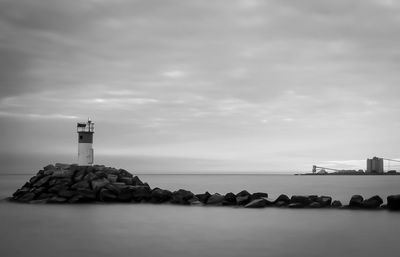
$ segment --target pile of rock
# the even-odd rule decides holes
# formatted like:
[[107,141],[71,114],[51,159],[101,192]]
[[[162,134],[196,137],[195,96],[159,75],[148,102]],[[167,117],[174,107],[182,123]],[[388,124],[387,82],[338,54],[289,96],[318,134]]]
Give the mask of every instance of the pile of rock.
[[260,192],[252,193],[244,190],[236,194],[231,192],[224,195],[217,193],[211,194],[207,192],[200,194],[195,194],[189,191],[182,189],[173,192],[159,188],[151,189],[147,183],[143,183],[138,177],[131,174],[126,170],[107,167],[101,165],[89,166],[82,166],[63,164],[47,165],[9,198],[13,201],[29,203],[76,203],[99,202],[137,202],[160,203],[169,203],[183,205],[233,206],[240,206],[246,208],[281,207],[296,208],[333,208],[356,209],[378,209],[387,208],[393,210],[400,210],[400,195],[388,196],[387,205],[382,205],[383,201],[378,195],[365,200],[361,195],[353,195],[348,205],[344,206],[337,200],[333,201],[330,196],[304,195],[294,195],[289,197],[283,194],[274,200],[270,199],[267,193]]
[[34,176],[21,188],[14,193],[11,199],[18,202],[41,203],[65,203],[96,202],[94,201],[111,202],[119,201],[122,202],[141,201],[145,198],[147,199],[151,192],[149,185],[143,182],[136,176],[134,176],[125,170],[112,168],[99,165],[91,166],[82,166],[61,164],[49,165],[41,170]]

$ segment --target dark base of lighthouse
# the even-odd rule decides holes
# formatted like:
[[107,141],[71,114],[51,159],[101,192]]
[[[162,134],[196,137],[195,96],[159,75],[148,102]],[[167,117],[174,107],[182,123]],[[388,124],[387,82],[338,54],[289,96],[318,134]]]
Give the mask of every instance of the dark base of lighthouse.
[[88,166],[83,166],[63,164],[47,165],[15,192],[8,200],[24,203],[81,203],[104,202],[169,203],[173,204],[186,205],[231,206],[250,208],[276,207],[283,208],[321,208],[344,209],[379,209],[400,210],[400,194],[387,197],[387,204],[383,205],[383,201],[378,195],[365,200],[360,194],[352,196],[348,205],[344,206],[338,201],[332,201],[332,197],[311,195],[305,196],[289,196],[282,194],[276,199],[269,199],[267,193],[250,193],[244,190],[236,194],[232,193],[223,194],[209,193],[195,194],[187,190],[182,189],[172,192],[168,190],[157,188],[151,188],[148,184],[143,182],[136,176],[123,169],[117,169],[100,165]]

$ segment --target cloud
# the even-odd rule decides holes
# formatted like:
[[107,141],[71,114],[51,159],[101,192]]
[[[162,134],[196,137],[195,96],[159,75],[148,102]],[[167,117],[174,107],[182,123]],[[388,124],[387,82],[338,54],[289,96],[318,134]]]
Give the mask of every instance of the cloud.
[[169,71],[163,72],[163,75],[169,78],[180,78],[185,76],[185,72],[184,72],[180,70],[171,70]]
[[[400,143],[396,136],[400,123],[395,117],[399,116],[399,75],[400,6],[394,1],[293,1],[258,1],[254,0],[220,1],[171,0],[137,1],[49,1],[10,0],[0,2],[0,113],[4,134],[1,139],[11,138],[1,151],[7,149],[7,144],[29,141],[33,146],[42,141],[46,133],[51,135],[54,119],[66,128],[70,122],[72,127],[61,131],[67,135],[47,139],[60,140],[73,150],[75,146],[69,137],[76,119],[92,117],[98,126],[99,146],[116,151],[120,148],[134,151],[138,154],[143,150],[180,157],[190,152],[190,158],[213,157],[231,160],[235,158],[247,163],[261,156],[275,165],[287,155],[293,156],[293,165],[306,166],[317,158],[321,160],[361,159],[380,150],[387,156],[396,157],[396,151],[385,146]],[[38,131],[32,140],[28,127],[35,127]]]

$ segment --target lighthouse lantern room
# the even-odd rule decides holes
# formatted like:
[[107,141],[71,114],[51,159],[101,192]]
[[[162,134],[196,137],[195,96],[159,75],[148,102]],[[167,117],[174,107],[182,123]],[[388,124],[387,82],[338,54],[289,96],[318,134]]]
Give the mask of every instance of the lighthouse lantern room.
[[88,123],[77,123],[78,141],[78,165],[81,166],[90,166],[93,164],[94,158],[94,153],[92,143],[93,145],[94,124],[89,118],[87,122]]

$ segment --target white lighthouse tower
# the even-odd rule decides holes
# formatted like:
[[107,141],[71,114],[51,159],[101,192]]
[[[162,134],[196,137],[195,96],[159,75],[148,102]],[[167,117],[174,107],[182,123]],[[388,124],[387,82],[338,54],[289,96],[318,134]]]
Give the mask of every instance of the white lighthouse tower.
[[78,141],[78,165],[81,166],[90,166],[93,164],[94,160],[94,153],[92,145],[93,144],[94,124],[89,118],[87,122],[88,123],[77,123]]

